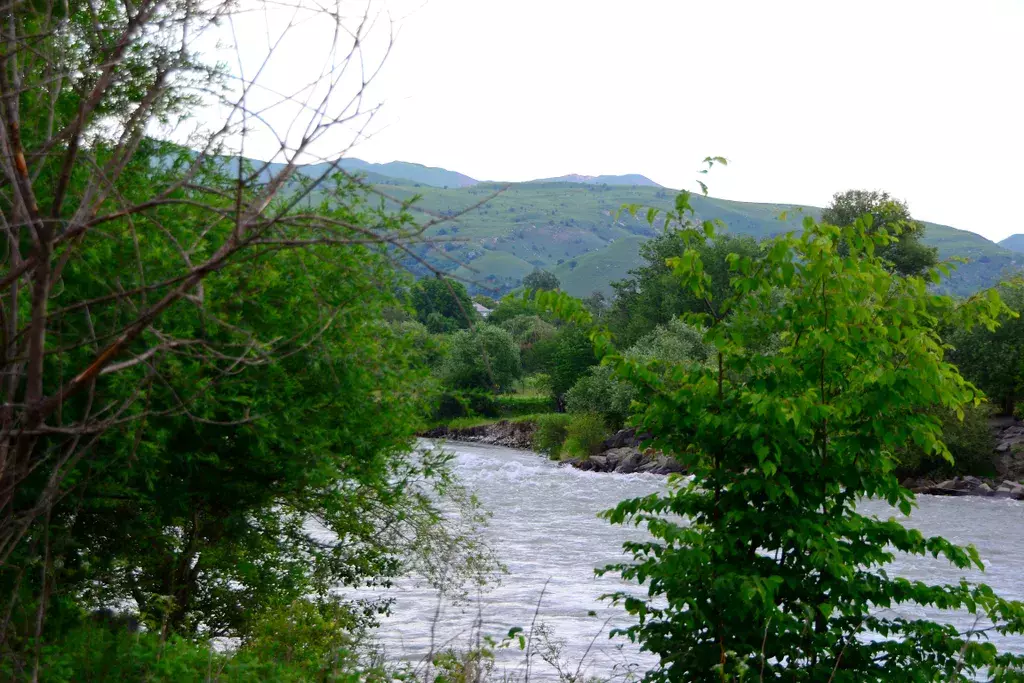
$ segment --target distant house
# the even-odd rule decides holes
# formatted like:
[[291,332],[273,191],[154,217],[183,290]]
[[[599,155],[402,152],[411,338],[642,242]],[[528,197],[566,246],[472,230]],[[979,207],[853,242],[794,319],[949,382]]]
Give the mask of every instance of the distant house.
[[474,308],[481,318],[486,319],[491,312],[491,310],[479,303],[475,302],[473,304]]

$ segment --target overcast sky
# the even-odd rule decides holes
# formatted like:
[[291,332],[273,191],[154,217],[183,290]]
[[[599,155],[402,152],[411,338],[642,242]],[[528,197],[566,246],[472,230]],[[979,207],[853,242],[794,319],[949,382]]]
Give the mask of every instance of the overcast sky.
[[1024,0],[751,1],[449,0],[404,1],[392,9],[400,24],[398,39],[372,95],[386,104],[371,126],[375,134],[349,154],[374,162],[405,160],[456,170],[479,179],[522,180],[562,175],[642,173],[669,187],[692,187],[701,158],[724,155],[731,163],[709,177],[711,195],[738,200],[825,204],[834,192],[850,188],[883,189],[908,201],[914,216],[974,231],[996,240],[1024,230],[1021,202],[1024,180]]

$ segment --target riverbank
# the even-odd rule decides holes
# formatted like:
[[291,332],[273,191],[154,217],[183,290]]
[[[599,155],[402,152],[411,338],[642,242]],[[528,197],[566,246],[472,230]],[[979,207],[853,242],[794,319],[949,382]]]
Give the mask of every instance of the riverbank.
[[[924,476],[905,479],[903,485],[917,494],[943,496],[967,496],[1005,498],[1024,500],[1024,485],[1020,482],[1024,474],[1024,422],[1011,418],[993,419],[991,425],[995,441],[994,460],[997,470],[996,477],[963,476],[949,477]],[[603,441],[600,452],[585,458],[563,460],[565,464],[580,470],[623,474],[642,472],[665,475],[684,472],[684,467],[670,457],[650,449],[641,450],[640,444],[646,435],[637,435],[635,429],[623,429]],[[420,435],[426,438],[441,439],[473,443],[481,443],[525,450],[533,450],[533,436],[536,429],[536,420],[526,417],[462,426],[457,424],[434,427]]]
[[[604,441],[599,452],[589,457],[563,460],[565,464],[584,471],[611,472],[625,474],[640,472],[664,475],[683,472],[683,466],[670,457],[650,449],[641,450],[640,445],[644,435],[637,436],[635,429],[622,429]],[[422,433],[422,437],[474,443],[482,443],[526,450],[533,450],[533,438],[537,422],[527,419],[514,420],[501,420],[489,423],[467,426],[439,426]]]

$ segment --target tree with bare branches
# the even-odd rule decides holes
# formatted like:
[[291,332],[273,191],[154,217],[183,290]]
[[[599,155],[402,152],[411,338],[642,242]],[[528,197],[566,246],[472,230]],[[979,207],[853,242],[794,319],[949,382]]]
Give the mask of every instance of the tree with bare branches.
[[[395,575],[402,549],[424,549],[421,534],[473,554],[468,536],[439,536],[431,489],[451,487],[440,461],[410,457],[410,439],[429,380],[406,362],[402,336],[381,322],[384,308],[397,305],[395,258],[417,259],[433,220],[415,221],[407,203],[396,205],[340,171],[337,162],[373,119],[366,93],[391,45],[381,15],[372,8],[335,4],[157,0],[12,0],[0,20],[0,218],[4,244],[0,296],[0,644],[17,674],[37,678],[49,610],[66,616],[84,605],[127,601],[163,631],[240,635],[257,609],[331,588]],[[282,91],[272,75],[297,44],[307,65],[316,45],[323,64]],[[234,64],[202,55],[225,38],[233,46]],[[384,29],[375,59],[368,56],[371,35]]]

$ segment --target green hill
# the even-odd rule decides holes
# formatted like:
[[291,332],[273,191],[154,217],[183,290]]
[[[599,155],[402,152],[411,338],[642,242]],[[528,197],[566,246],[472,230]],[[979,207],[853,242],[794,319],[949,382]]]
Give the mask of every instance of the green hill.
[[[369,182],[387,185],[386,193],[397,200],[420,197],[415,206],[424,212],[424,220],[440,216],[451,219],[430,229],[427,236],[438,239],[434,244],[421,246],[418,253],[434,267],[469,281],[473,291],[499,296],[519,286],[523,277],[536,267],[556,273],[568,293],[583,297],[594,291],[610,292],[610,283],[624,277],[639,263],[638,250],[643,241],[655,235],[661,225],[649,226],[643,216],[633,217],[619,209],[630,203],[667,209],[673,206],[676,191],[655,185],[594,183],[597,178],[630,180],[633,176],[599,176],[569,183],[575,176],[513,184],[482,182],[449,171],[400,162],[373,164],[345,159],[344,168],[365,173]],[[941,258],[968,258],[938,289],[964,296],[997,283],[1006,273],[1024,267],[1024,256],[971,232],[927,222],[924,241],[937,248]],[[691,200],[697,219],[722,221],[728,231],[763,238],[800,228],[805,214],[819,219],[821,208],[778,203],[750,203],[693,195]],[[425,267],[409,262],[412,272],[425,275]],[[483,200],[487,202],[469,213],[459,214]],[[312,173],[318,167],[307,167],[303,172]],[[1024,236],[1018,236],[1024,250]]]

